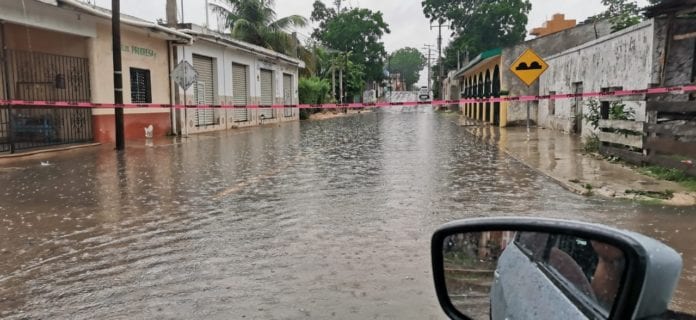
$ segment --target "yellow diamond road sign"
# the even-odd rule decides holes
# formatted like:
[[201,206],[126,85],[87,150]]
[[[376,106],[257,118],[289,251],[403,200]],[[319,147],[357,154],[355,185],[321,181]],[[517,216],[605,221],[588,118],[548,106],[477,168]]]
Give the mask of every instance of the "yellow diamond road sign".
[[510,66],[510,70],[523,82],[528,86],[534,83],[548,68],[548,64],[531,49],[528,49]]

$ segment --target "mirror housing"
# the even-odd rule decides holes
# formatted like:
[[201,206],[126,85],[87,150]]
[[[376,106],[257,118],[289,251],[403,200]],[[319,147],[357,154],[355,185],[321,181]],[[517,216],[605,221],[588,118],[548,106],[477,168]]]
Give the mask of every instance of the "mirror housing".
[[447,237],[459,234],[495,231],[519,231],[561,234],[601,241],[622,250],[626,259],[626,269],[614,305],[608,319],[639,319],[660,316],[666,312],[677,284],[681,272],[682,264],[681,256],[671,248],[661,242],[634,232],[613,228],[598,224],[563,220],[520,217],[502,217],[500,218],[478,218],[461,220],[445,224],[434,233],[431,244],[433,273],[436,292],[440,304],[446,314],[452,319],[470,319],[453,305],[446,286],[443,253],[443,243]]

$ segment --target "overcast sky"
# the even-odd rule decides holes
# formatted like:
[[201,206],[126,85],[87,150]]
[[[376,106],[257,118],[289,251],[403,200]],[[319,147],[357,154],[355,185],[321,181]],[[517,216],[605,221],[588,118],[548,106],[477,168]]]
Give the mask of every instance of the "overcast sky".
[[[391,33],[382,38],[388,52],[407,46],[421,48],[426,44],[436,45],[437,29],[431,30],[428,19],[422,13],[421,0],[347,0],[348,4],[355,7],[363,7],[383,11],[386,22],[390,25]],[[531,0],[532,7],[527,28],[528,30],[541,25],[555,13],[565,13],[567,19],[575,19],[579,21],[604,10],[600,0]],[[145,19],[154,20],[165,17],[165,0],[121,0],[122,12]],[[276,11],[279,17],[296,14],[309,18],[314,0],[276,0]],[[185,21],[200,24],[205,24],[205,0],[183,0]],[[102,7],[110,7],[112,0],[88,0]],[[299,30],[301,40],[310,35],[312,29]],[[449,36],[449,31],[443,31],[443,47],[447,43]],[[214,17],[210,14],[210,26],[214,29],[216,25]],[[646,5],[648,0],[638,0],[639,5]],[[333,0],[323,0],[328,6],[332,5]],[[421,84],[426,82],[421,76]],[[212,2],[221,0],[209,0]]]

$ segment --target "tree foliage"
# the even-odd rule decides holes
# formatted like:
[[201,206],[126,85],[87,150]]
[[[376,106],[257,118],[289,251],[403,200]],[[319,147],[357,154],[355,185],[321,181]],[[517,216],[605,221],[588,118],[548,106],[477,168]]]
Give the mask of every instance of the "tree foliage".
[[382,13],[362,8],[342,8],[340,12],[333,8],[327,8],[323,2],[317,0],[314,4],[311,20],[319,23],[319,27],[315,29],[312,36],[323,45],[341,52],[351,52],[350,61],[355,64],[363,66],[366,81],[377,81],[383,79],[383,70],[386,53],[381,37],[390,32],[388,24],[384,21]]
[[297,40],[287,32],[290,27],[302,27],[307,25],[307,19],[301,16],[295,15],[279,18],[278,19],[274,9],[275,4],[274,0],[223,0],[221,4],[212,1],[213,10],[225,20],[225,24],[230,30],[231,34],[234,38],[271,49],[282,53],[296,55]]
[[389,57],[388,70],[392,73],[400,73],[404,82],[406,83],[406,87],[409,88],[419,80],[420,73],[425,67],[427,62],[426,59],[421,52],[417,49],[409,47],[405,47],[394,52]]
[[528,15],[532,7],[529,0],[423,0],[422,4],[424,13],[432,22],[446,24],[450,26],[454,40],[448,47],[449,55],[455,57],[454,66],[456,66],[456,51],[463,52],[467,51],[474,55],[490,49],[508,46],[523,41],[526,35],[526,27],[528,20]]
[[[640,13],[641,9],[635,0],[601,0],[602,4],[606,7],[605,11],[597,15],[588,18],[589,21],[603,20],[606,19],[612,24],[612,31],[615,32],[624,29],[641,22],[643,18]],[[659,0],[652,0],[651,3],[655,4],[659,2]]]

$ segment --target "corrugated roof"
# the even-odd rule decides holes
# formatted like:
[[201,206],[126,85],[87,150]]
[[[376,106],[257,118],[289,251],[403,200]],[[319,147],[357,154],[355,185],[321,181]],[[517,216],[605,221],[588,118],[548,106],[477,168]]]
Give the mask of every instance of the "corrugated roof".
[[305,64],[302,60],[277,52],[273,50],[256,45],[236,39],[227,34],[220,33],[195,24],[181,24],[180,27],[186,28],[179,30],[185,33],[210,42],[220,43],[229,47],[235,47],[252,53],[261,55],[269,58],[278,59],[297,66],[301,68],[305,68]]
[[649,18],[659,16],[665,14],[674,14],[672,13],[680,14],[691,13],[696,12],[696,0],[664,0],[660,3],[649,7],[647,7],[644,11],[645,16]]

